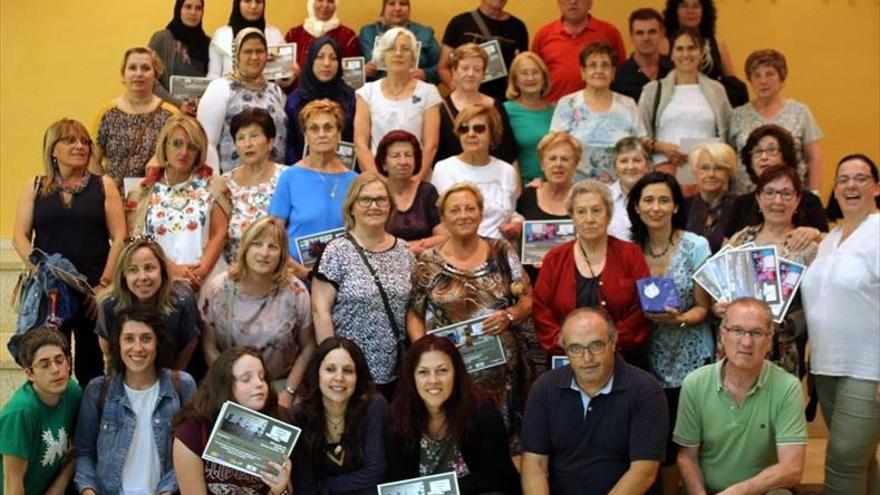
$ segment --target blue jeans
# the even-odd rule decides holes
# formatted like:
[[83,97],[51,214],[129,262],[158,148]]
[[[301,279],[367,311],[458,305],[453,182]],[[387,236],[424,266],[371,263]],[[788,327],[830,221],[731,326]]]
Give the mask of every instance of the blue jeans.
[[878,475],[877,448],[880,441],[880,407],[875,398],[877,391],[878,382],[847,377],[838,377],[814,375],[821,409],[829,430],[825,468],[825,494],[855,495],[880,493],[880,479]]

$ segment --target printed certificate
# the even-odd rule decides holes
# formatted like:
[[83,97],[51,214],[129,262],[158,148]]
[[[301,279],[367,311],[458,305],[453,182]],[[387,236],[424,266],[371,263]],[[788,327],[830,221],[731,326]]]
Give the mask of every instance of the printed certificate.
[[344,82],[354,89],[358,89],[364,85],[366,80],[365,71],[365,61],[364,57],[349,57],[341,59],[342,77]]
[[779,281],[778,259],[775,246],[731,250],[725,253],[728,278],[730,284],[731,300],[741,297],[752,297],[763,300],[770,305],[781,302],[781,293]]
[[377,485],[378,495],[459,495],[460,493],[455,472],[444,473]]
[[[353,171],[357,163],[354,143],[345,141],[339,141],[336,150],[336,154],[344,166],[348,169]],[[306,143],[303,148],[302,156],[304,157],[308,155],[308,144]]]
[[496,39],[480,43],[480,45],[488,55],[488,62],[485,69],[484,77],[482,83],[508,77],[508,72],[504,58],[501,49],[499,41]]
[[779,275],[781,295],[781,301],[776,304],[771,304],[770,307],[776,323],[782,323],[790,305],[798,289],[806,270],[806,266],[780,257],[778,260],[779,268]]
[[181,100],[189,100],[196,101],[201,98],[212,79],[201,77],[179,76],[175,75],[170,77],[169,84],[169,91],[172,96]]
[[429,333],[449,339],[459,349],[467,369],[470,373],[506,363],[507,358],[499,336],[484,334],[482,328],[483,321],[489,316],[487,315],[430,331]]
[[289,457],[301,432],[298,428],[230,401],[226,401],[222,407],[202,455],[203,459],[243,472],[259,477],[261,472],[267,471],[269,461],[279,463],[284,458]]
[[533,265],[541,262],[546,253],[554,247],[575,239],[576,235],[571,220],[538,220],[532,221],[526,220],[523,225],[521,244],[521,262],[525,265]]
[[266,78],[270,80],[276,80],[293,77],[293,64],[296,58],[297,48],[297,43],[282,43],[284,44],[268,45],[268,60],[263,73]]
[[295,248],[303,265],[307,268],[311,269],[316,264],[318,259],[326,246],[331,240],[345,234],[345,228],[338,228],[316,233],[311,235],[299,237],[295,239]]
[[551,369],[556,369],[561,368],[568,365],[570,361],[568,357],[563,355],[555,355],[551,357]]

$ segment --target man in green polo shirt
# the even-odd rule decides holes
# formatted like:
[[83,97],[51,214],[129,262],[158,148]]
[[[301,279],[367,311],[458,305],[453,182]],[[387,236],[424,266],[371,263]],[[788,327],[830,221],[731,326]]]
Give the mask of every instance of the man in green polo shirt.
[[721,326],[725,358],[718,362],[695,370],[686,377],[681,390],[680,401],[673,439],[680,446],[677,461],[687,494],[725,493],[765,493],[774,489],[795,486],[801,479],[806,448],[806,432],[802,391],[797,378],[764,359],[773,341],[772,315],[764,302],[756,299],[744,298],[730,302]]

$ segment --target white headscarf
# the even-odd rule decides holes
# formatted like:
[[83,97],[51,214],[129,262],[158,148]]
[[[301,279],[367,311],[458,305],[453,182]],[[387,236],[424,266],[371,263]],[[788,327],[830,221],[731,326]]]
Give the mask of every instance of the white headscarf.
[[329,31],[336,28],[340,25],[338,14],[340,0],[335,0],[336,8],[332,17],[326,21],[322,21],[316,18],[314,8],[315,0],[307,0],[306,4],[308,16],[303,23],[303,28],[311,35],[316,38],[324,35]]

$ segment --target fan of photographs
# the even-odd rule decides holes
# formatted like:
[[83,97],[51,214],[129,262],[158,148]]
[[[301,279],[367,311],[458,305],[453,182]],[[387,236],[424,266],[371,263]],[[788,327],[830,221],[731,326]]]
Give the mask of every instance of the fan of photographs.
[[804,275],[806,266],[778,256],[775,246],[758,247],[751,243],[737,247],[726,246],[715,255],[707,260],[693,276],[694,280],[719,302],[729,302],[742,297],[751,297],[765,301],[770,308],[776,323],[781,323]]

